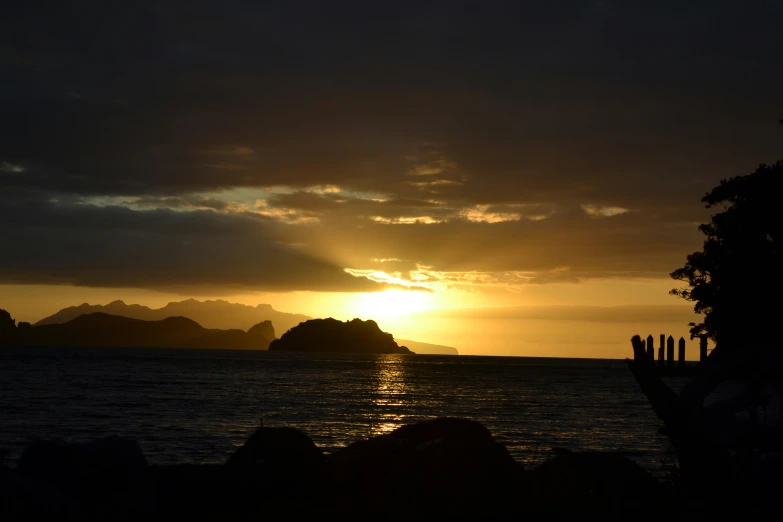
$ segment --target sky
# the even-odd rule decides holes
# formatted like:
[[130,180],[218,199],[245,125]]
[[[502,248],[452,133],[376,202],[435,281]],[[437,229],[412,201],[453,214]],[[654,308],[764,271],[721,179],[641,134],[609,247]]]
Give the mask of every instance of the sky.
[[702,244],[697,225],[710,218],[699,199],[723,178],[746,174],[783,156],[779,119],[783,114],[783,30],[783,2],[736,2],[490,2],[135,2],[122,5],[87,1],[41,5],[32,1],[4,7],[0,35],[0,305],[21,320],[35,321],[63,307],[84,302],[104,304],[115,299],[155,306],[187,298],[219,298],[321,317],[371,318],[399,337],[452,345],[472,354],[626,357],[634,333],[687,335],[692,306],[667,294],[678,283],[667,276]]

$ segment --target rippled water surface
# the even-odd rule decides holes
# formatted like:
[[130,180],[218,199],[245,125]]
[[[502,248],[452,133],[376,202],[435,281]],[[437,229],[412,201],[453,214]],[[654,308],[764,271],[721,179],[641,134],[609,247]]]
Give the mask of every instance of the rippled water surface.
[[10,449],[13,460],[32,436],[84,441],[114,433],[138,440],[151,463],[221,463],[242,443],[263,418],[264,426],[293,426],[306,432],[327,453],[357,440],[390,431],[401,424],[442,416],[466,417],[483,423],[518,461],[531,465],[548,457],[551,447],[631,452],[633,458],[652,471],[658,470],[670,444],[658,433],[659,423],[623,361],[502,357],[311,354],[286,354],[263,352],[167,350],[25,349],[0,350],[0,448]]

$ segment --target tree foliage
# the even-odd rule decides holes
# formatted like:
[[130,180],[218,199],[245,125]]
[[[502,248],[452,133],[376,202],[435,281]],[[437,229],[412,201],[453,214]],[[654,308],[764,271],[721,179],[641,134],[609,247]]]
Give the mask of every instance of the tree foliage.
[[781,269],[777,247],[780,231],[781,183],[783,179],[783,160],[771,165],[762,165],[752,174],[725,179],[702,198],[707,208],[722,206],[722,211],[712,216],[710,222],[699,226],[699,230],[706,236],[702,250],[688,255],[685,265],[670,274],[672,278],[686,282],[689,287],[671,290],[672,294],[695,303],[694,311],[704,316],[702,323],[691,323],[691,338],[705,334],[719,345],[737,346],[744,342],[767,343],[774,341],[781,295]]

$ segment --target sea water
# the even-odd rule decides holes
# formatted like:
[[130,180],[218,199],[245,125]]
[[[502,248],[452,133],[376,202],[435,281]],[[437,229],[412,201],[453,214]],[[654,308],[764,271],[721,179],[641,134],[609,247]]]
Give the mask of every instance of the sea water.
[[670,443],[658,432],[661,425],[624,362],[619,360],[413,355],[363,355],[204,350],[41,348],[0,348],[0,449],[8,450],[12,465],[31,437],[86,441],[113,434],[138,440],[150,464],[223,463],[258,425],[295,427],[307,433],[324,452],[332,452],[357,440],[389,432],[403,424],[444,416],[469,418],[484,424],[518,461],[529,468],[551,456],[552,447],[621,452],[657,474],[671,458]]

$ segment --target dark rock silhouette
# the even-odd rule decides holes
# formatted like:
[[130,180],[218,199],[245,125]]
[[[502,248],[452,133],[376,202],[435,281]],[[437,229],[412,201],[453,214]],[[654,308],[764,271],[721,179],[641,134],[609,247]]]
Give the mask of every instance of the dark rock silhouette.
[[503,446],[495,442],[490,432],[480,424],[469,420],[453,418],[441,418],[400,427],[388,434],[357,442],[333,454],[329,458],[334,467],[334,481],[336,500],[341,510],[360,512],[393,511],[400,513],[437,509],[442,515],[451,514],[456,515],[468,507],[479,508],[486,513],[490,513],[502,505],[502,498],[508,496],[510,488],[521,469]]
[[647,505],[650,511],[659,512],[666,510],[668,501],[665,497],[663,487],[645,470],[635,463],[620,455],[598,452],[574,452],[560,450],[555,458],[548,460],[526,477],[525,486],[531,493],[531,503],[536,511],[549,512],[560,512],[564,511],[627,514],[632,513],[640,506]]
[[183,317],[170,317],[160,321],[146,321],[99,313],[81,315],[73,320],[63,324],[52,324],[19,328],[15,329],[15,336],[8,341],[0,338],[0,344],[15,344],[31,346],[118,347],[152,347],[220,349],[265,350],[274,338],[274,329],[268,321],[253,327],[248,333],[241,330],[212,330],[204,328],[194,321]]
[[272,321],[264,321],[251,327],[247,332],[249,336],[268,339],[273,341],[276,337],[275,332]]
[[126,488],[132,481],[142,478],[147,466],[146,460],[138,444],[134,441],[116,436],[110,436],[83,444],[69,443],[59,440],[50,441],[37,439],[32,441],[22,454],[17,469],[20,476],[24,478],[49,482],[68,489],[78,488],[82,483],[90,483],[94,487],[118,489]]
[[330,318],[326,319],[313,319],[300,324],[287,332],[279,339],[272,342],[269,347],[269,351],[326,352],[406,354],[413,353],[406,348],[398,345],[391,334],[381,331],[377,324],[371,320],[363,321],[359,319],[344,322]]
[[3,309],[0,309],[0,332],[9,331],[16,328],[16,322],[11,316],[9,312]]
[[279,428],[269,427],[259,427],[250,437],[226,462],[226,468],[233,472],[253,472],[262,468],[268,471],[273,471],[280,476],[297,476],[304,473],[310,473],[324,468],[326,462],[321,452],[309,437],[301,431],[294,428],[283,427]]
[[149,321],[157,321],[172,317],[186,317],[209,329],[232,329],[247,330],[254,325],[270,320],[279,334],[311,318],[305,315],[275,311],[270,304],[262,304],[251,306],[219,300],[198,301],[193,298],[178,302],[172,302],[161,308],[155,309],[136,304],[127,304],[119,300],[103,305],[92,305],[85,303],[81,305],[65,308],[50,316],[38,321],[35,325],[59,324],[67,322],[81,315],[98,312],[113,315]]
[[5,345],[16,344],[18,341],[18,337],[19,333],[15,321],[10,314],[10,313],[3,309],[0,309],[0,346]]
[[27,511],[40,515],[68,513],[72,519],[113,519],[118,512],[123,512],[125,516],[141,513],[135,497],[131,494],[146,478],[147,462],[137,442],[115,436],[111,436],[82,444],[67,443],[60,440],[33,440],[23,452],[16,471],[22,483],[33,484],[33,488],[21,488],[20,494],[30,503]]
[[677,506],[675,492],[623,457],[611,454],[562,452],[533,471],[523,470],[482,424],[463,419],[441,418],[400,427],[391,433],[359,441],[325,458],[306,434],[292,428],[258,428],[225,464],[148,466],[137,444],[115,436],[84,444],[70,444],[59,441],[33,441],[24,452],[17,468],[0,468],[0,514],[7,520],[50,519],[89,520],[253,520],[273,517],[294,520],[522,520],[527,513],[574,514],[578,512],[614,514],[624,520],[660,520],[661,513]]

